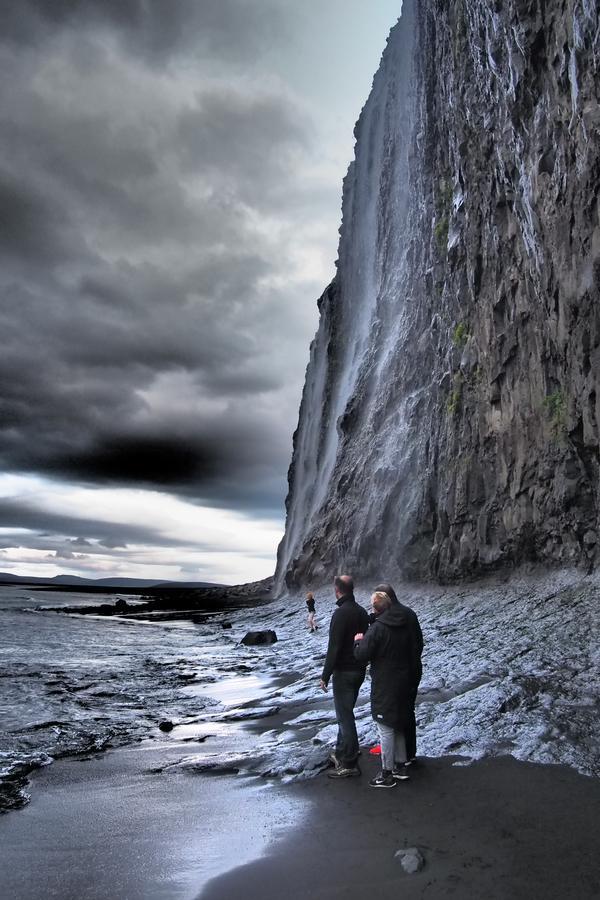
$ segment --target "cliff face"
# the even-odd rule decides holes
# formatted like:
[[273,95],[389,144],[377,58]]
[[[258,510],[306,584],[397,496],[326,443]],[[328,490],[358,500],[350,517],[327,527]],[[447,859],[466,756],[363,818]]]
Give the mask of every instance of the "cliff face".
[[289,474],[286,533],[278,550],[278,586],[328,578],[339,569],[370,575],[452,578],[521,559],[593,563],[599,551],[600,281],[600,24],[595,0],[419,0],[404,0],[401,21],[392,31],[369,97],[357,125],[355,158],[345,180],[337,275],[320,300],[320,325],[312,346]]

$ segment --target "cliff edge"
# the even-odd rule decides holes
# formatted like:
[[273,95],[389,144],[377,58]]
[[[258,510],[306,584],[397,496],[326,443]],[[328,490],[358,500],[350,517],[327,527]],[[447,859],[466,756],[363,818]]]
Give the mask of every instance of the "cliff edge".
[[370,94],[356,127],[355,157],[344,183],[337,275],[319,300],[320,324],[311,348],[289,476],[286,531],[278,551],[277,584],[292,586],[327,578],[337,569],[377,575],[449,579],[527,560],[594,565],[599,553],[600,290],[600,29],[597,5],[589,0],[515,0],[485,4],[472,0],[404,0],[401,20],[392,31]]

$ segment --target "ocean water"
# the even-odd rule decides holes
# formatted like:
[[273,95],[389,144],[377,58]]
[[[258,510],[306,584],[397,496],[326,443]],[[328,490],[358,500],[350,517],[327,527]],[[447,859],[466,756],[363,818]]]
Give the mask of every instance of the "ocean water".
[[89,615],[83,617],[46,611],[42,607],[87,606],[116,601],[115,595],[48,592],[12,586],[0,588],[0,808],[26,802],[25,777],[30,770],[64,756],[94,753],[153,735],[162,736],[157,726],[166,719],[180,725],[200,721],[206,713],[224,710],[261,694],[267,680],[254,674],[238,635],[231,635],[219,625],[227,614],[207,615],[205,622],[147,622]]

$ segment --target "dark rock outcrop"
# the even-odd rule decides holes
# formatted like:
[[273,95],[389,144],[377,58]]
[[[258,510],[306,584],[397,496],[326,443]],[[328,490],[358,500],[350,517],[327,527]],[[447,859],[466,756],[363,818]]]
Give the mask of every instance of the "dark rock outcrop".
[[248,646],[267,645],[277,642],[277,636],[275,630],[261,630],[259,631],[250,631],[242,638],[241,643]]
[[337,276],[320,299],[320,325],[311,350],[289,478],[286,531],[278,552],[277,587],[324,579],[340,568],[378,577],[384,573],[447,579],[525,560],[594,565],[599,548],[600,287],[600,36],[597,4],[582,0],[482,3],[476,0],[404,0],[401,22],[393,30],[356,129],[356,157],[345,178]]
[[[231,586],[223,586],[217,585],[205,588],[178,588],[169,586],[144,590],[142,602],[128,603],[123,599],[117,599],[114,605],[106,603],[86,606],[38,607],[47,611],[81,615],[115,615],[130,618],[150,618],[154,620],[187,619],[203,624],[206,620],[207,614],[225,609],[229,610],[262,604],[269,600],[274,578],[270,577],[260,581]],[[223,627],[229,627],[226,622]]]

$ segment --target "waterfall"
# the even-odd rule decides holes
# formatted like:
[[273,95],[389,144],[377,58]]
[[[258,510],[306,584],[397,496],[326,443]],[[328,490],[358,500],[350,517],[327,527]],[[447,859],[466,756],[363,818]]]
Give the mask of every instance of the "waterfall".
[[399,23],[393,29],[356,128],[355,157],[344,180],[337,275],[319,300],[320,322],[311,350],[288,478],[286,531],[278,551],[276,588],[327,581],[340,569],[363,575],[454,578],[527,559],[593,565],[600,545],[600,451],[598,433],[600,418],[600,197],[600,49],[598,11],[590,3],[576,3],[569,18],[566,0],[549,0],[542,12],[511,0],[492,9],[475,0],[405,0]]

